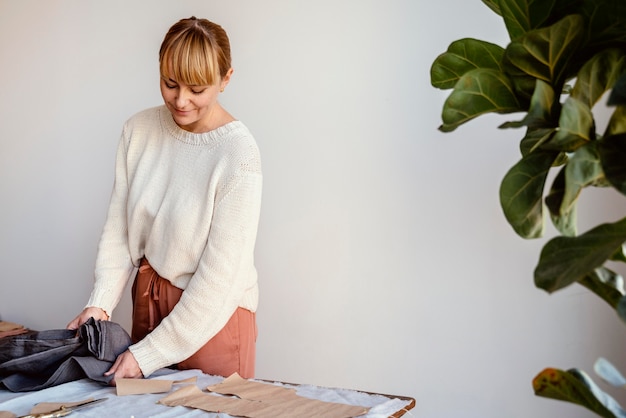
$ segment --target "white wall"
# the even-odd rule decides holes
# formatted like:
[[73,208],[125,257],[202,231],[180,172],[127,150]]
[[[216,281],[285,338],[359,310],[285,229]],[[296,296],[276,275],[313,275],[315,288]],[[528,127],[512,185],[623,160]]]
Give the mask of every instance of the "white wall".
[[[532,285],[532,272],[545,239],[525,242],[508,227],[498,205],[498,182],[518,157],[517,146],[522,131],[497,131],[501,118],[485,116],[446,136],[436,131],[445,94],[429,86],[429,64],[454,40],[467,36],[505,43],[501,21],[477,0],[360,0],[300,2],[283,0],[180,1],[0,0],[0,284],[0,317],[38,329],[62,328],[84,306],[90,290],[95,253],[112,183],[114,153],[123,121],[139,109],[159,104],[157,50],[165,31],[174,21],[193,14],[220,22],[232,37],[235,75],[222,100],[227,108],[250,127],[259,142],[264,164],[264,199],[257,248],[261,288],[257,377],[413,396],[417,402],[412,417],[587,417],[587,411],[564,403],[533,397],[530,379],[544,367],[582,367],[591,373],[594,359],[604,355],[626,370],[624,326],[607,306],[579,286],[549,296]],[[625,212],[624,198],[590,193],[581,210],[583,224],[618,218]],[[127,296],[112,318],[127,326],[129,311]]]

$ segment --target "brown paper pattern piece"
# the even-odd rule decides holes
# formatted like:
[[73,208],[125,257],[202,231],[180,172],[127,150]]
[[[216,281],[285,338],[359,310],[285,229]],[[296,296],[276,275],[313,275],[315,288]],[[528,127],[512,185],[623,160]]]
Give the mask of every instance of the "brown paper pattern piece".
[[24,326],[22,325],[6,321],[0,321],[0,332],[4,332],[13,331],[24,329]]
[[263,400],[271,400],[277,397],[281,398],[290,397],[298,397],[294,389],[287,388],[274,385],[249,381],[240,377],[236,372],[230,376],[224,379],[221,383],[207,387],[207,390],[224,395],[234,395],[240,398],[262,401]]
[[58,410],[62,407],[69,407],[82,404],[93,401],[93,397],[85,400],[74,402],[42,402],[37,404],[31,409],[30,414],[43,414]]
[[169,392],[174,384],[189,383],[195,383],[198,377],[193,377],[188,379],[177,381],[158,379],[140,379],[122,378],[116,380],[116,394],[119,396],[138,394],[159,393]]
[[201,391],[196,385],[190,385],[177,390],[164,398],[158,401],[158,403],[169,406],[184,406],[203,410],[208,412],[221,413],[243,417],[255,417],[254,413],[257,412],[265,407],[261,402],[235,398],[212,395]]
[[10,322],[4,321],[0,321],[0,338],[18,335],[28,332],[28,329],[22,325]]
[[185,406],[200,409],[209,412],[221,412],[236,416],[252,418],[275,418],[296,416],[303,418],[324,416],[326,418],[344,418],[355,417],[366,413],[370,408],[323,401],[301,397],[292,389],[269,384],[251,381],[241,378],[236,372],[219,384],[208,387],[210,391],[224,395],[235,395],[239,398],[225,397],[220,397],[203,392],[195,386],[185,387],[160,400],[159,403],[170,406]]

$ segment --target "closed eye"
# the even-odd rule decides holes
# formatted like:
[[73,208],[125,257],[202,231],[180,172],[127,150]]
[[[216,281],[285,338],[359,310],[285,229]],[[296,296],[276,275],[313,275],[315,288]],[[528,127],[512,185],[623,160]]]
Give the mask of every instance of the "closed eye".
[[[179,85],[175,81],[171,79],[167,79],[163,78],[163,82],[167,89],[174,89],[179,88]],[[195,89],[191,86],[189,86],[190,91],[195,95],[199,95],[206,91],[207,87],[205,86],[195,86]]]
[[173,82],[173,80],[169,79],[162,78],[162,80],[165,86],[169,89],[173,89],[178,87],[177,83]]

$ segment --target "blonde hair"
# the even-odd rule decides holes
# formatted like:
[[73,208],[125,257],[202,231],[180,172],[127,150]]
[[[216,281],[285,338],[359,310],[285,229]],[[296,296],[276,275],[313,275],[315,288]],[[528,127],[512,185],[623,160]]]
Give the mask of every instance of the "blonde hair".
[[173,25],[166,34],[159,51],[160,74],[164,79],[171,79],[189,85],[213,85],[226,75],[231,66],[230,43],[225,30],[220,26],[206,19],[198,19],[193,16],[187,19],[182,19]]

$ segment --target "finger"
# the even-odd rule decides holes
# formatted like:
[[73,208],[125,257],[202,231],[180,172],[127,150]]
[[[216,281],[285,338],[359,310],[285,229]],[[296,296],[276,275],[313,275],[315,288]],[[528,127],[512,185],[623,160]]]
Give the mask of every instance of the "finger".
[[67,326],[68,329],[78,329],[78,328],[80,325],[80,315],[79,315],[75,317]]
[[74,330],[78,329],[85,321],[83,312],[76,317],[67,325],[67,329],[71,329]]
[[118,369],[120,361],[120,356],[118,356],[116,360],[109,370],[103,374],[105,375],[103,376],[109,376],[116,373],[117,369]]

